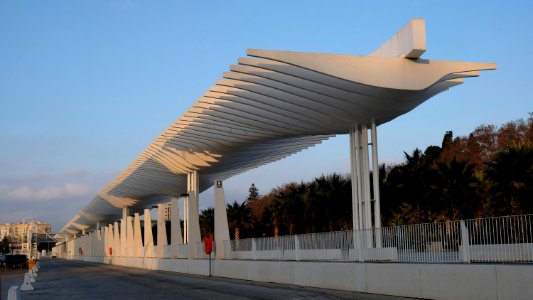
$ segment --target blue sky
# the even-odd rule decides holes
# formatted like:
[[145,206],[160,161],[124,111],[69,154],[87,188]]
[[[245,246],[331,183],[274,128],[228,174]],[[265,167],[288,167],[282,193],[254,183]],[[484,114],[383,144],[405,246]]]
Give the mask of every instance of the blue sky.
[[[410,113],[379,127],[379,157],[382,162],[400,162],[404,152],[440,143],[445,130],[453,130],[456,136],[467,134],[480,124],[500,124],[520,118],[526,118],[533,109],[533,100],[529,92],[533,82],[529,71],[533,69],[533,4],[528,1],[285,1],[46,1],[0,1],[0,222],[16,222],[30,216],[50,222],[56,231],[136,157],[156,136],[188,109],[195,100],[250,48],[366,55],[387,40],[411,18],[426,18],[428,51],[422,57],[430,59],[494,62],[499,65],[496,71],[483,72],[479,78],[467,79],[464,84],[431,99]],[[309,180],[324,173],[349,171],[347,136],[338,136],[314,148],[286,159],[230,179],[225,184],[227,201],[244,200],[250,183],[255,182],[262,193],[289,181]],[[201,207],[212,206],[212,191],[201,194]]]

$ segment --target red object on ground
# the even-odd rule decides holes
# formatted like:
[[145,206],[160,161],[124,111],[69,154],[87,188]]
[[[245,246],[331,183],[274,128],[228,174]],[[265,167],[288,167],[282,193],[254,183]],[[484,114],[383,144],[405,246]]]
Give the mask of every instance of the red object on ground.
[[211,254],[212,252],[212,239],[210,237],[206,237],[205,239],[204,237],[204,252],[207,254]]

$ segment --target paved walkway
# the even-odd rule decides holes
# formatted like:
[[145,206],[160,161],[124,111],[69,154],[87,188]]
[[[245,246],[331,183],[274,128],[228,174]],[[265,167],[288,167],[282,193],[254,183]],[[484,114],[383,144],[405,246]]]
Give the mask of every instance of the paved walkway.
[[[396,297],[339,291],[268,283],[262,283],[222,278],[199,276],[171,272],[155,271],[75,261],[56,260],[42,262],[37,282],[33,284],[35,291],[21,292],[21,299],[26,300],[37,299],[41,300],[50,299],[193,299],[337,299],[402,299]],[[10,278],[2,288],[2,299],[6,299],[8,285],[18,280],[21,285],[23,274],[12,273]]]

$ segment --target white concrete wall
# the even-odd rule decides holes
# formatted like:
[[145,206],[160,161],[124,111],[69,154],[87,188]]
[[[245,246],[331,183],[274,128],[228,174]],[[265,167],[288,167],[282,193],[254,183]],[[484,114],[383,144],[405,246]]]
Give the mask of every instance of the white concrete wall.
[[[269,282],[371,293],[419,298],[440,299],[531,299],[533,292],[533,266],[527,265],[438,264],[367,263],[270,261],[229,260],[212,260],[213,276],[265,282]],[[172,259],[150,258],[69,256],[73,259],[153,270],[161,270],[200,275],[208,275],[208,260],[194,259]]]

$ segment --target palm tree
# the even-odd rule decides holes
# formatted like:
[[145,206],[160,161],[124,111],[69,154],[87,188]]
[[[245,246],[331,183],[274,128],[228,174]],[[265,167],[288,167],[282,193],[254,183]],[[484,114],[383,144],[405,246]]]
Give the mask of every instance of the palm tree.
[[199,217],[199,221],[201,230],[201,233],[202,237],[212,236],[214,233],[214,209],[213,207],[209,207],[206,209],[201,211],[201,213]]
[[241,205],[236,200],[232,205],[228,204],[227,207],[228,222],[230,227],[234,229],[234,237],[235,241],[240,239],[240,229],[244,227],[248,227],[251,221],[251,210],[246,204],[245,200]]
[[441,208],[445,211],[447,216],[453,220],[475,217],[475,213],[480,211],[479,206],[479,197],[477,192],[479,185],[479,181],[475,175],[475,165],[471,164],[466,161],[461,161],[454,159],[449,163],[439,163],[437,168],[439,176],[439,181],[435,188],[440,196],[441,204]]
[[493,160],[487,163],[487,169],[486,173],[487,179],[490,183],[489,189],[492,207],[500,207],[500,214],[512,214],[533,213],[533,205],[531,200],[533,197],[533,149],[528,145],[521,145],[523,146],[510,148],[506,151],[503,151],[496,154]]

